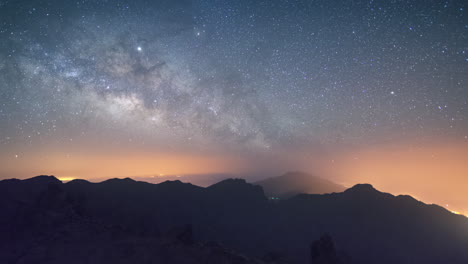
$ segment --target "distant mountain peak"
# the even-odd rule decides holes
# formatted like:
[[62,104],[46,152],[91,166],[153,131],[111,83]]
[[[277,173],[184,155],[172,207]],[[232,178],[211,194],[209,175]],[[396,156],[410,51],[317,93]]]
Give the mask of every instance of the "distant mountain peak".
[[256,185],[249,183],[244,179],[234,178],[236,179],[227,179],[220,182],[212,185],[206,189],[212,192],[220,194],[219,198],[224,197],[256,197],[256,199],[261,200],[266,199],[264,192],[261,186]]
[[58,179],[53,175],[40,175],[36,176],[25,180],[29,180],[44,179]]
[[162,182],[156,185],[161,186],[168,186],[172,187],[185,186],[195,186],[190,183],[186,183],[179,180],[169,180]]
[[248,183],[247,183],[245,179],[235,178],[229,178],[212,185],[207,188],[219,188],[227,186],[233,186],[231,187],[238,186],[243,186],[252,185]]
[[136,181],[128,177],[127,177],[123,179],[123,181],[134,182]]
[[380,192],[376,189],[370,184],[357,184],[352,187],[346,190],[345,193],[378,193]]
[[55,177],[56,176],[50,175],[41,175],[28,179],[27,179],[23,181],[29,182],[33,182],[50,183],[60,183],[62,182]]
[[166,181],[165,181],[159,184],[184,184],[182,181],[178,180],[168,180]]
[[66,183],[66,184],[70,185],[70,184],[74,185],[72,184],[86,184],[90,183],[89,181],[82,179],[76,179],[72,180]]
[[131,183],[136,182],[136,181],[132,179],[127,177],[128,178],[114,178],[103,181],[102,183]]
[[261,181],[255,182],[255,184],[262,186],[268,196],[271,196],[283,198],[289,198],[301,193],[310,194],[319,194],[339,192],[343,192],[346,188],[329,180],[311,174],[300,171],[291,171],[279,176],[265,179]]

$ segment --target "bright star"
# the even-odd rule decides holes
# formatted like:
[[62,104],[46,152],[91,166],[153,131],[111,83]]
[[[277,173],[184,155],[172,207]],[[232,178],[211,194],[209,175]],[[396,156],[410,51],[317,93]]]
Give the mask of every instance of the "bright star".
[[138,46],[137,49],[137,51],[141,52],[142,51],[142,47],[140,46]]

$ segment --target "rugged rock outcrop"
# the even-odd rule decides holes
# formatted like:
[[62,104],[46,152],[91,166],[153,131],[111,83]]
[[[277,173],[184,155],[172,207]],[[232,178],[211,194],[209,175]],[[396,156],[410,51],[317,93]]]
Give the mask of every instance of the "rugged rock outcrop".
[[[466,217],[453,214],[437,205],[427,205],[407,196],[396,196],[378,191],[370,185],[358,185],[341,193],[319,195],[315,194],[304,194],[273,202],[268,200],[260,187],[249,184],[242,180],[226,180],[212,186],[204,188],[176,181],[152,184],[126,179],[112,179],[98,184],[80,180],[64,184],[52,177],[43,176],[23,181],[15,180],[0,181],[0,263],[109,263],[286,263],[308,263],[312,260],[310,242],[319,239],[323,232],[328,232],[339,249],[345,251],[355,263],[368,264],[418,263],[433,264],[439,263],[468,264],[468,221]],[[332,252],[326,239],[313,246],[320,252]],[[342,261],[340,250],[337,254]]]

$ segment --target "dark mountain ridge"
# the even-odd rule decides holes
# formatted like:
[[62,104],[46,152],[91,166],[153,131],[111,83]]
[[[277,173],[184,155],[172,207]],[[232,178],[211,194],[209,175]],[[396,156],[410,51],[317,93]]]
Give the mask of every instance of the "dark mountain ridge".
[[302,193],[315,194],[319,194],[343,192],[346,188],[345,187],[325,179],[302,172],[296,171],[298,172],[289,172],[280,176],[268,178],[254,183],[256,185],[260,185],[264,190],[266,195],[270,197],[289,198]]
[[[15,256],[30,255],[29,249],[37,248],[25,242],[35,233],[46,235],[57,226],[65,226],[68,231],[70,225],[82,228],[88,236],[85,240],[107,242],[113,245],[130,240],[159,245],[176,228],[190,226],[194,241],[217,241],[230,248],[258,258],[244,261],[259,261],[264,256],[272,256],[293,263],[308,263],[310,259],[309,247],[313,241],[322,241],[326,246],[315,244],[314,248],[329,248],[327,240],[318,240],[325,232],[330,235],[342,257],[342,263],[468,263],[468,218],[453,214],[441,207],[434,205],[427,205],[408,196],[396,196],[378,191],[368,184],[359,184],[341,193],[325,194],[301,194],[285,200],[269,201],[261,188],[239,179],[229,179],[205,188],[178,181],[174,181],[152,184],[126,179],[113,179],[98,183],[76,180],[64,184],[52,177],[41,177],[24,180],[5,180],[0,182],[0,201],[1,211],[6,217],[2,217],[2,233],[8,234],[2,238],[0,251],[22,248]],[[61,235],[59,240],[81,241],[74,232],[67,232],[73,235]],[[192,257],[186,251],[204,248],[202,244],[195,247],[182,246],[182,256]],[[139,254],[156,259],[160,257],[137,250]],[[121,237],[115,241],[109,233]],[[177,239],[176,244],[185,244]],[[247,262],[224,262],[229,263],[251,263]],[[183,263],[204,263],[200,262],[178,262]],[[206,249],[208,256],[212,249]],[[11,230],[24,230],[18,233]],[[104,250],[103,254],[111,254]]]

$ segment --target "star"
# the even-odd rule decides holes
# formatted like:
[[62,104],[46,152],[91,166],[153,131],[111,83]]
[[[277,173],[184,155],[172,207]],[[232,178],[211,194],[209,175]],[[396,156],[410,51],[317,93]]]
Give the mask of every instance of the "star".
[[[0,16],[6,26],[0,28],[0,107],[0,135],[15,135],[8,139],[0,138],[0,144],[24,146],[58,146],[63,152],[80,145],[105,149],[110,145],[124,146],[130,137],[135,145],[151,145],[162,152],[196,153],[205,146],[212,151],[234,156],[259,151],[266,156],[283,152],[278,159],[287,160],[286,156],[316,148],[317,141],[332,152],[350,144],[364,148],[378,143],[389,135],[394,139],[411,140],[415,134],[418,141],[431,140],[436,136],[466,142],[467,110],[467,60],[463,41],[467,36],[467,26],[460,12],[462,0],[454,0],[456,8],[428,5],[417,10],[383,1],[378,8],[371,4],[359,19],[346,16],[350,12],[360,12],[363,5],[341,0],[331,10],[335,19],[330,19],[317,1],[311,1],[301,13],[287,1],[246,2],[241,5],[235,1],[212,1],[190,4],[184,0],[176,8],[166,0],[156,4],[135,0],[131,9],[122,3],[117,10],[110,2],[79,1],[82,8],[55,3],[40,9],[17,13],[13,22],[10,10],[24,10],[24,1],[8,1],[9,8],[0,8]],[[1,148],[0,157],[17,157],[11,148]],[[295,14],[286,19],[274,11],[279,7],[287,14]],[[58,32],[56,25],[68,25]],[[183,144],[190,137],[190,145]],[[41,9],[42,15],[34,15]]]

